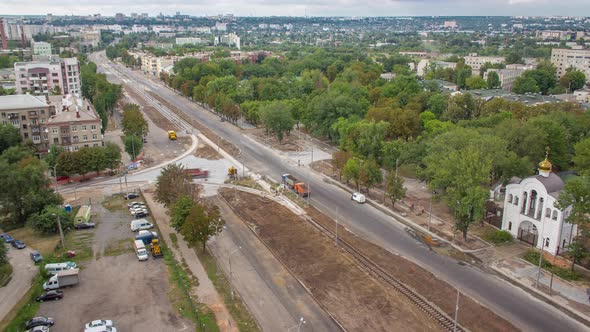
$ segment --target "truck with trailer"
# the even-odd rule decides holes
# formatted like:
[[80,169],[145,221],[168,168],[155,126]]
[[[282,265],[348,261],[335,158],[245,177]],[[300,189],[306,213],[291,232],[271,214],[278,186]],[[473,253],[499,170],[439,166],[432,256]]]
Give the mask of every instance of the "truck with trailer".
[[308,187],[305,183],[298,180],[297,178],[290,174],[283,174],[282,177],[283,183],[290,189],[294,191],[299,195],[302,197],[306,197],[309,196],[310,192]]
[[191,176],[193,179],[208,178],[209,172],[208,174],[208,170],[203,170],[199,168],[195,168],[193,169],[185,169],[185,173]]
[[58,289],[60,288],[73,286],[79,283],[79,268],[74,268],[76,269],[72,269],[61,271],[51,277],[48,281],[43,284],[43,288],[45,291],[50,290]]

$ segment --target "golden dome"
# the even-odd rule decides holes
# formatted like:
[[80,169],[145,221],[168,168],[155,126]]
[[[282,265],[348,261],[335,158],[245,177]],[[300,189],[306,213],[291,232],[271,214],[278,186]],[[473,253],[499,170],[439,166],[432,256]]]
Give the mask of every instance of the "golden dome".
[[552,168],[552,165],[548,158],[549,157],[549,153],[550,149],[547,145],[546,150],[546,156],[544,160],[538,164],[538,170],[540,171],[547,172],[551,172]]

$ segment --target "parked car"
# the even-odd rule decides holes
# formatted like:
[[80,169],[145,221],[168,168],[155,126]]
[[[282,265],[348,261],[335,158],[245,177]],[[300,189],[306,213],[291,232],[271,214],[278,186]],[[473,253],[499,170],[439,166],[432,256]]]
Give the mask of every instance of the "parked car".
[[124,198],[125,198],[125,200],[136,198],[140,197],[140,195],[136,193],[127,193]]
[[24,249],[26,246],[22,241],[18,240],[14,240],[11,244],[14,248],[20,249]]
[[38,326],[53,326],[54,324],[54,319],[50,317],[46,317],[40,316],[39,317],[35,317],[30,320],[26,322],[25,328],[27,329],[31,329]]
[[136,216],[138,214],[143,213],[147,215],[148,214],[149,214],[147,209],[143,208],[139,209],[138,209],[131,211],[131,215],[134,216]]
[[0,237],[1,238],[7,243],[12,243],[14,240],[11,236],[5,233],[6,234],[1,234]]
[[144,218],[150,215],[149,214],[147,211],[141,211],[134,214],[135,218]]
[[42,261],[43,259],[42,255],[37,251],[32,251],[30,254],[30,256],[34,263],[38,263]]
[[51,290],[41,294],[40,296],[35,299],[40,302],[52,300],[58,300],[63,298],[63,292],[58,290]]
[[135,201],[137,202],[128,203],[127,206],[129,208],[131,208],[137,205],[146,205],[142,202],[139,202]]
[[113,325],[113,324],[112,320],[95,320],[91,322],[85,324],[85,328],[88,329],[88,328],[101,327],[112,327]]
[[74,225],[74,228],[77,229],[82,229],[95,228],[95,223],[89,222],[82,222],[84,223],[79,223]]
[[49,332],[50,330],[48,326],[37,326],[30,329],[26,330],[26,332]]
[[146,230],[152,228],[153,228],[153,224],[149,223],[146,219],[139,219],[131,221],[131,222],[130,226],[131,230],[135,232],[135,231]]
[[115,327],[100,326],[98,327],[85,328],[84,332],[117,332],[117,330]]

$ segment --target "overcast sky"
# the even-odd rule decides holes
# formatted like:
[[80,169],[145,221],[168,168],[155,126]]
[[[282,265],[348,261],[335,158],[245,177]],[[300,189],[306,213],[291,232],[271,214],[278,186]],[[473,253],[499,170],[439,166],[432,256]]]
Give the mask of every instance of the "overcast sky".
[[557,15],[590,16],[590,0],[568,0],[564,1],[552,0],[358,0],[177,0],[173,1],[151,0],[0,0],[0,15],[42,15],[50,12],[56,15],[85,15],[98,13],[111,16],[119,12],[127,14],[132,12],[156,15],[161,12],[165,14],[173,14],[178,11],[182,13],[197,16],[223,14],[233,14],[239,16],[302,16],[306,14],[310,16],[391,16],[412,15],[425,16],[436,15],[441,16],[478,15],[542,15],[546,16]]

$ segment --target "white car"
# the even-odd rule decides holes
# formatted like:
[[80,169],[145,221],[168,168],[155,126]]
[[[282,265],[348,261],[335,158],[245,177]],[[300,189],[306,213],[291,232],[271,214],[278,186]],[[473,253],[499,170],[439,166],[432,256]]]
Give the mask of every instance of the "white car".
[[142,204],[137,204],[139,205],[135,205],[129,208],[129,211],[132,211],[138,209],[143,209],[147,208],[146,206]]
[[85,329],[88,329],[100,327],[113,327],[113,323],[112,320],[95,320],[85,324]]
[[131,215],[135,216],[138,213],[142,212],[147,215],[148,214],[149,214],[147,209],[143,208],[137,208],[139,209],[135,209],[131,211]]
[[361,204],[366,202],[366,198],[365,195],[358,192],[354,192],[351,197],[351,200],[353,200]]
[[97,326],[99,327],[95,327],[87,328],[83,331],[85,332],[117,332],[117,330],[115,327],[101,326]]
[[51,329],[47,326],[37,326],[30,329],[25,332],[49,332],[50,330]]
[[131,208],[137,205],[144,205],[144,203],[143,202],[139,202],[135,201],[135,202],[128,203],[127,206],[129,208]]

